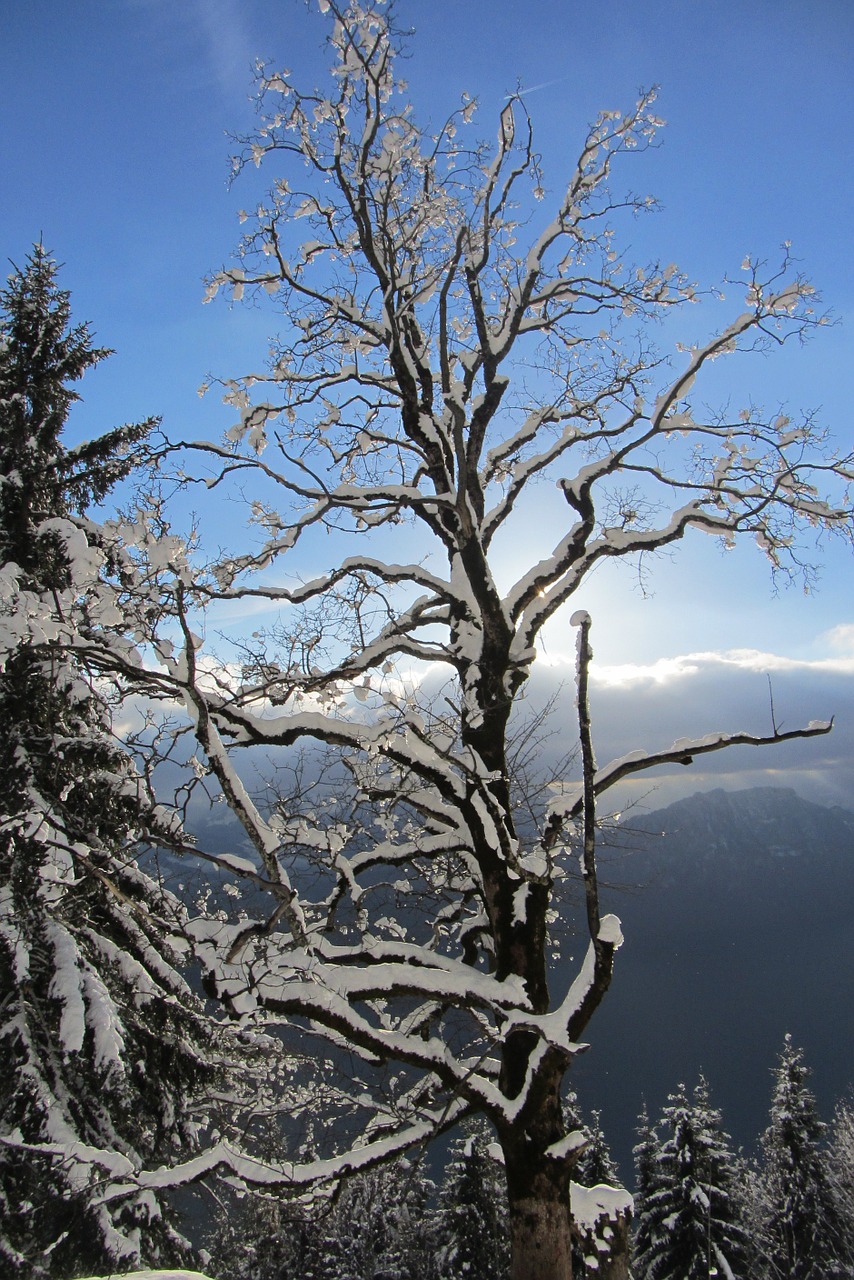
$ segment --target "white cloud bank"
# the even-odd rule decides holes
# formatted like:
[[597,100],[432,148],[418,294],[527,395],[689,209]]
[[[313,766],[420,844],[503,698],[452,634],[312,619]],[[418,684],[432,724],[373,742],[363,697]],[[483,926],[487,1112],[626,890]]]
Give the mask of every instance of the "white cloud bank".
[[[842,652],[835,656],[817,659],[794,658],[756,649],[743,648],[720,651],[702,651],[660,659],[648,664],[591,665],[591,679],[600,685],[621,686],[643,681],[662,684],[681,677],[692,676],[714,666],[757,673],[800,672],[826,673],[854,677],[854,652]],[[854,649],[854,627],[834,629],[839,632],[851,631],[851,649]]]
[[[683,737],[700,737],[711,731],[770,734],[773,721],[783,731],[804,726],[817,719],[835,719],[831,734],[766,748],[736,747],[697,760],[691,767],[665,766],[620,784],[613,797],[618,808],[637,801],[647,808],[659,808],[691,792],[719,787],[734,789],[757,786],[792,787],[808,800],[854,808],[854,624],[843,623],[816,637],[808,647],[809,656],[795,656],[759,648],[705,649],[662,657],[647,663],[591,664],[591,707],[598,762],[601,766],[633,749],[661,750]],[[530,685],[538,700],[562,685],[562,707],[569,713],[574,683],[574,656],[551,655],[538,663]],[[560,736],[574,734],[574,707]]]
[[[756,648],[733,648],[722,650],[701,650],[659,658],[652,662],[640,663],[600,664],[594,658],[590,670],[591,681],[600,686],[612,688],[641,684],[662,685],[715,669],[761,673],[782,673],[823,674],[854,678],[854,623],[843,623],[817,637],[815,647],[826,656],[814,658],[795,657]],[[576,658],[563,654],[541,655],[537,661],[542,667],[551,669],[574,668]]]

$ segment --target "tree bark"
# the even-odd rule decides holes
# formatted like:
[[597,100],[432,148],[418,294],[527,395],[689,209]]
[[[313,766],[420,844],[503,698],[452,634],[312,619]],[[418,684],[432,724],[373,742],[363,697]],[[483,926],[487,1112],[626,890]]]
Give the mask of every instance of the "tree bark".
[[528,1195],[509,1200],[509,1216],[511,1251],[510,1280],[571,1280],[572,1274],[569,1193],[560,1198],[547,1194],[544,1188],[533,1186]]
[[505,1147],[505,1171],[507,1176],[510,1243],[511,1247],[510,1280],[572,1280],[572,1239],[569,1184],[570,1172],[566,1161],[549,1159],[543,1155],[534,1156],[527,1150],[512,1151]]

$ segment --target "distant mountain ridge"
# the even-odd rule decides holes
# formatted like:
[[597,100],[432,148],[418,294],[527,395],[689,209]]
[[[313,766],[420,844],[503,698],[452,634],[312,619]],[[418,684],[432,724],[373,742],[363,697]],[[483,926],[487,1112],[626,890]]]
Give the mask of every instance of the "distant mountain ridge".
[[791,788],[760,787],[739,791],[727,791],[721,788],[693,794],[662,809],[627,822],[627,826],[648,833],[661,832],[661,851],[666,856],[678,852],[682,857],[690,855],[695,866],[722,865],[720,860],[801,857],[817,854],[843,857],[854,853],[854,812],[839,806],[828,808],[803,799]]

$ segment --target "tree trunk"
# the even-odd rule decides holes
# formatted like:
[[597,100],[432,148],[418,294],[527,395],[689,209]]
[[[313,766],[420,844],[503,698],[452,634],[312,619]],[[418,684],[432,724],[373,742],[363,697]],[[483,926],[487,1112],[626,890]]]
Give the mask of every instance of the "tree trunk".
[[630,1226],[631,1218],[628,1213],[620,1213],[610,1223],[612,1233],[609,1241],[610,1249],[608,1256],[601,1264],[600,1280],[629,1280],[629,1267],[631,1248]]
[[507,1167],[509,1222],[511,1253],[510,1280],[572,1280],[572,1248],[569,1185],[569,1173],[562,1161],[552,1161],[541,1157],[536,1161],[524,1156]]

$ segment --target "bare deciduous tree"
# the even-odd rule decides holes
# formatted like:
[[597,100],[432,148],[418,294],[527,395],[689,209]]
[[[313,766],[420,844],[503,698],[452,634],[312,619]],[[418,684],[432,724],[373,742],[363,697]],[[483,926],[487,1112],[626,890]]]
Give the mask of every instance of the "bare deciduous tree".
[[[537,636],[602,560],[653,554],[697,530],[724,540],[753,536],[781,574],[801,572],[798,547],[816,528],[851,535],[850,460],[830,454],[816,423],[748,408],[710,412],[693,391],[708,363],[797,340],[819,324],[813,290],[785,258],[777,271],[746,259],[744,309],[717,335],[667,360],[651,343],[649,323],[692,302],[696,291],[676,267],[630,263],[619,248],[620,223],[652,202],[618,192],[611,172],[651,144],[659,128],[650,92],[625,114],[604,112],[589,129],[562,196],[548,204],[523,98],[507,100],[493,145],[467,144],[476,102],[468,98],[437,128],[419,127],[394,63],[401,39],[380,0],[319,1],[330,25],[331,91],[302,93],[285,72],[261,72],[261,124],[236,161],[273,169],[274,187],[249,219],[239,263],[214,276],[210,288],[271,301],[283,317],[268,365],[224,384],[238,417],[222,444],[192,443],[183,462],[185,481],[247,496],[259,541],[201,566],[156,505],[112,526],[114,570],[85,590],[112,594],[129,628],[125,638],[86,626],[70,641],[149,694],[179,702],[197,739],[198,770],[212,775],[254,847],[255,861],[221,860],[229,874],[252,884],[254,905],[243,918],[198,920],[195,941],[220,996],[248,1023],[291,1025],[347,1054],[365,1124],[352,1148],[304,1168],[250,1168],[223,1143],[181,1173],[189,1178],[222,1161],[249,1177],[298,1185],[372,1164],[424,1141],[473,1111],[489,1117],[504,1155],[515,1280],[563,1280],[571,1274],[570,1178],[580,1139],[562,1121],[561,1088],[589,1021],[607,989],[621,937],[617,918],[600,912],[595,860],[596,797],[628,774],[737,743],[766,744],[828,731],[828,724],[762,735],[720,733],[596,767],[588,712],[589,616],[576,610],[582,783],[556,798],[536,832],[516,825],[507,750],[512,716],[535,659]],[[251,756],[314,743],[335,752],[354,787],[351,808],[258,800],[248,783]],[[557,882],[580,856],[588,950],[571,983],[556,991],[548,963]],[[500,549],[532,518],[535,484],[548,479],[563,494],[565,517],[545,552],[510,583]],[[199,635],[223,604],[278,609],[276,625],[245,638],[239,659],[215,659]],[[447,685],[433,702],[411,696],[425,672],[441,669]],[[292,565],[307,569],[332,552],[335,567],[301,580]],[[417,561],[398,555],[417,530]]]

